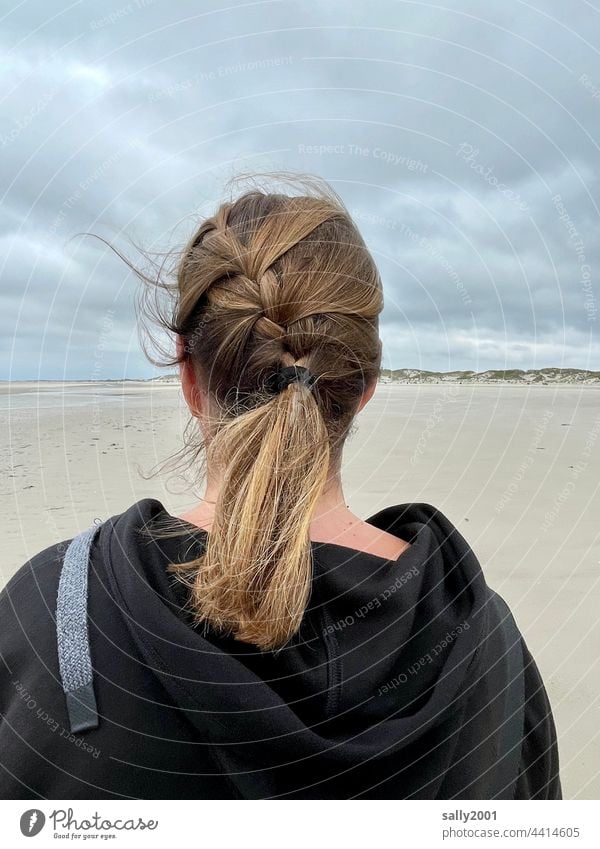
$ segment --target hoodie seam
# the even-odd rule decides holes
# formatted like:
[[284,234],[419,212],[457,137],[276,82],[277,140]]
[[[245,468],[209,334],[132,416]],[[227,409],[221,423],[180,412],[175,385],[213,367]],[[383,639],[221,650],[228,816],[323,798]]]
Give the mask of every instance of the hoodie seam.
[[339,650],[339,645],[333,629],[333,623],[324,605],[322,608],[322,621],[325,626],[322,631],[327,655],[327,689],[326,712],[329,716],[333,716],[337,715],[340,699],[340,693],[342,677],[342,659]]

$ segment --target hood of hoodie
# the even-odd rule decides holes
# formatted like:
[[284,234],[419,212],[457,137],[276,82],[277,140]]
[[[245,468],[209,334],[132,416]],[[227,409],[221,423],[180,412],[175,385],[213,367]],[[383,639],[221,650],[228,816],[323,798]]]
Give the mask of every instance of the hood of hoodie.
[[[332,543],[312,542],[313,575],[312,592],[301,629],[284,648],[271,652],[193,626],[186,610],[187,588],[165,569],[169,562],[188,560],[203,548],[208,533],[180,519],[184,535],[159,539],[139,532],[173,519],[159,500],[146,498],[102,524],[99,539],[109,584],[147,666],[202,737],[214,743],[222,766],[243,798],[288,797],[343,798],[373,795],[401,798],[434,798],[452,777],[450,766],[459,751],[479,749],[478,764],[495,757],[487,742],[490,716],[484,716],[496,699],[488,675],[496,651],[491,636],[487,586],[477,558],[461,534],[439,510],[425,503],[402,504],[382,509],[366,521],[411,543],[395,561]],[[466,717],[482,687],[485,692],[481,727]]]

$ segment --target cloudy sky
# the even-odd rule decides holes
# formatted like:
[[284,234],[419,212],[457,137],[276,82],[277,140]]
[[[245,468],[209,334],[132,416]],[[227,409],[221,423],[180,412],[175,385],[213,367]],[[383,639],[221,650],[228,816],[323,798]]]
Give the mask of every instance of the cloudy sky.
[[209,214],[223,195],[224,182],[241,172],[289,169],[321,175],[344,197],[379,265],[386,290],[381,323],[386,368],[462,369],[568,367],[600,369],[597,327],[600,320],[600,6],[586,0],[508,0],[492,3],[476,0],[334,2],[145,0],[60,3],[55,0],[23,0],[1,17],[0,171],[1,379],[147,377],[158,373],[141,352],[134,309],[137,280],[101,240],[73,235],[82,231],[97,233],[137,261],[132,242],[154,252],[180,246],[203,215]]

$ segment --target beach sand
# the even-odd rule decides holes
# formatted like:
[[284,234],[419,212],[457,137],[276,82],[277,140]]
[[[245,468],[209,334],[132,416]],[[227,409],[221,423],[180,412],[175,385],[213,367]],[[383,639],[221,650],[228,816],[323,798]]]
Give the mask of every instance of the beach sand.
[[[413,501],[434,504],[453,522],[474,549],[490,585],[507,600],[544,677],[557,722],[564,798],[600,798],[600,615],[600,530],[599,526],[600,388],[571,386],[431,385],[381,385],[360,416],[347,444],[344,463],[344,488],[351,508],[364,519],[388,505]],[[181,447],[187,412],[178,386],[131,382],[108,384],[3,384],[0,388],[0,423],[2,430],[2,508],[5,515],[0,580],[3,584],[27,559],[55,542],[69,539],[97,518],[107,519],[143,497],[158,497],[172,514],[182,513],[193,505],[196,496],[183,478],[164,472],[146,481],[143,476]]]

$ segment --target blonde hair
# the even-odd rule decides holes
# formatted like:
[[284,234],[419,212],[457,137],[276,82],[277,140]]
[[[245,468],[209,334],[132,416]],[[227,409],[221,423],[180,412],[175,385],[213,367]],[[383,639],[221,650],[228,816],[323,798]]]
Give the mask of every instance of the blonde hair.
[[[161,326],[184,341],[180,355],[172,363],[188,358],[197,380],[210,399],[209,434],[198,434],[197,455],[204,451],[207,464],[223,473],[212,525],[202,554],[193,560],[168,566],[190,589],[190,607],[196,620],[267,651],[280,648],[298,631],[309,599],[312,581],[310,529],[314,509],[340,453],[364,391],[378,376],[382,361],[377,319],[383,307],[382,287],[377,267],[340,197],[323,181],[303,178],[301,195],[252,188],[221,207],[199,226],[178,260],[175,284],[159,284],[173,295],[173,308]],[[317,378],[312,388],[296,381],[274,395],[269,382],[277,368],[294,364],[306,366]]]

